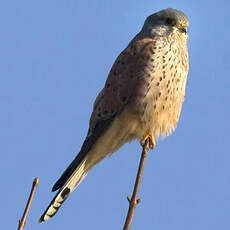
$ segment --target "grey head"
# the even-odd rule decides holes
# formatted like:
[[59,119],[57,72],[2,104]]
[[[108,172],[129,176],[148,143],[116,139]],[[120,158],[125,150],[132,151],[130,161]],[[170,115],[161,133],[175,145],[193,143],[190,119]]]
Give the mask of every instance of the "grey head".
[[141,31],[145,36],[151,36],[149,37],[158,36],[163,36],[168,35],[173,32],[175,31],[179,33],[187,34],[187,28],[189,24],[189,21],[186,15],[181,11],[175,9],[169,8],[165,9],[153,14],[148,17],[147,18]]

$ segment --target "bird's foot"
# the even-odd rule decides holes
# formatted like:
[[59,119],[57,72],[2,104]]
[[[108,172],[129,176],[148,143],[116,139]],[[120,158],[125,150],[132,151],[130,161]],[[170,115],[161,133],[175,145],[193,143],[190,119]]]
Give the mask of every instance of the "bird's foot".
[[140,142],[141,145],[144,146],[147,139],[148,139],[151,141],[149,142],[150,144],[149,148],[154,149],[156,145],[154,138],[155,137],[151,134],[148,134],[142,138]]

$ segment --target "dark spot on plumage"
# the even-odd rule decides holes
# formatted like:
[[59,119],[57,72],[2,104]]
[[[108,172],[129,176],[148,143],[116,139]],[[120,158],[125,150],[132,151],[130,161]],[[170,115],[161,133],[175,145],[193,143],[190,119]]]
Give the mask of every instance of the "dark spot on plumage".
[[136,47],[132,45],[130,46],[131,50],[132,50],[136,51]]
[[65,200],[61,200],[63,201],[57,201],[57,203],[62,204],[63,204]]
[[159,92],[158,95],[159,98],[161,96],[161,92]]
[[101,117],[101,113],[98,113],[97,116],[100,117]]
[[173,67],[173,63],[170,67],[171,70]]
[[50,215],[51,214],[45,214],[51,218],[57,213],[55,211],[54,213]]
[[161,84],[158,82],[155,84],[158,86]]
[[165,99],[167,102],[168,97],[166,95]]
[[153,108],[156,109],[156,104],[154,104]]
[[161,78],[160,76],[159,81],[162,81],[162,77]]
[[67,187],[66,187],[61,194],[61,197],[65,200],[68,196],[71,190]]
[[164,104],[162,107],[162,110],[166,109],[165,108]]
[[57,212],[59,208],[60,207],[53,206],[52,206]]
[[148,70],[152,73],[154,73],[156,71],[155,68],[149,68]]
[[154,47],[150,48],[149,50],[152,55],[155,54],[154,49]]
[[106,86],[108,88],[112,85],[109,83],[107,83]]
[[168,49],[165,53],[165,57],[169,52],[169,51]]

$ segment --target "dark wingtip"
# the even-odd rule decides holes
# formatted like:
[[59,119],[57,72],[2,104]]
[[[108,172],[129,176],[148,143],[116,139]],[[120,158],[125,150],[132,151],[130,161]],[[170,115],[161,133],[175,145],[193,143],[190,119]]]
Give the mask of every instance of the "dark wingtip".
[[44,223],[44,216],[41,216],[38,222],[40,225],[43,221]]
[[59,187],[57,183],[57,181],[52,188],[51,192],[52,191],[53,192],[59,189]]
[[56,182],[53,187],[51,191],[53,192],[61,188],[65,183],[70,176],[72,174],[69,174],[69,170],[67,169],[63,174]]
[[64,172],[54,185],[51,191],[53,192],[61,188],[66,182],[69,178],[71,176],[90,150],[94,144],[103,132],[107,129],[114,119],[116,115],[116,113],[106,120],[102,120],[98,123],[97,123],[91,136],[86,138],[79,153],[72,162],[69,166]]
[[63,174],[56,182],[53,187],[51,191],[53,192],[61,188],[69,177],[70,176],[68,172],[68,168]]
[[72,162],[69,166],[64,172],[61,176],[56,182],[53,187],[51,191],[53,192],[61,188],[69,178],[77,167],[79,163],[82,159],[79,162],[78,158],[78,154],[77,156]]

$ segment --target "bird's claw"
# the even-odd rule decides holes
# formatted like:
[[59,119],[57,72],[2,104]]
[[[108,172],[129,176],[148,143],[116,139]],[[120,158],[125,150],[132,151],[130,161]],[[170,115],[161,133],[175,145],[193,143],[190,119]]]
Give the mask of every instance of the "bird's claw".
[[148,134],[142,138],[140,142],[141,145],[144,146],[147,139],[151,140],[150,141],[150,145],[149,148],[154,149],[156,144],[155,143],[154,136],[152,134]]

